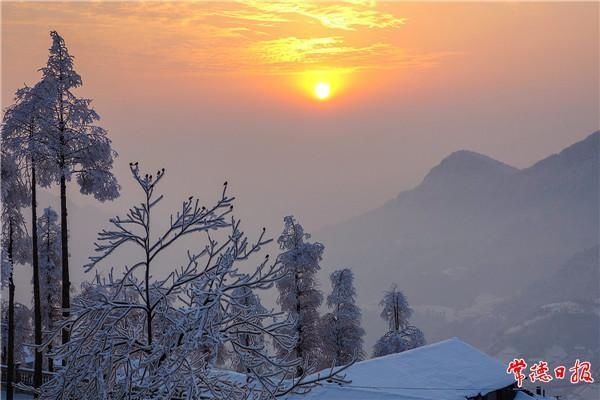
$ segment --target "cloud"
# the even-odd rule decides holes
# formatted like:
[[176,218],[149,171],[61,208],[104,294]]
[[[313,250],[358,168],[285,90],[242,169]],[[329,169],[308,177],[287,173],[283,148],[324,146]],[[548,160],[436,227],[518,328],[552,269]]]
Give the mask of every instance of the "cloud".
[[258,11],[253,15],[267,15],[271,16],[291,14],[301,16],[318,22],[323,26],[328,28],[352,31],[362,27],[373,28],[388,28],[395,27],[404,23],[405,19],[396,17],[389,13],[385,13],[377,10],[375,2],[371,1],[345,1],[333,3],[320,1],[289,0],[277,1],[247,0],[242,3]]
[[354,47],[345,45],[342,37],[298,38],[294,36],[258,42],[253,45],[249,50],[260,57],[259,61],[267,65],[272,64],[282,66],[287,65],[291,68],[298,65],[319,64],[348,64],[344,61],[351,59],[355,62],[359,59],[364,59],[374,54],[379,50],[388,47],[386,44],[374,44],[363,47]]
[[54,26],[94,38],[94,45],[120,52],[121,59],[128,57],[155,61],[157,69],[177,69],[179,73],[208,74],[243,72],[266,74],[294,73],[316,65],[333,68],[358,69],[392,68],[407,65],[429,65],[437,55],[417,54],[410,55],[396,44],[405,19],[390,12],[381,11],[374,1],[353,0],[336,2],[285,0],[279,1],[247,0],[238,2],[207,2],[55,3],[36,3],[35,9],[26,3],[11,3],[6,5],[3,23],[35,27]]

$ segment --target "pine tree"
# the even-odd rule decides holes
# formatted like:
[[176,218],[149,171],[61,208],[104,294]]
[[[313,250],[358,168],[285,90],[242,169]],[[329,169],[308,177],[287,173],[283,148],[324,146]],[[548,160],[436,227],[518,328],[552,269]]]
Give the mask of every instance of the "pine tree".
[[24,264],[30,262],[29,239],[24,218],[20,210],[29,204],[29,194],[20,174],[15,158],[3,148],[1,159],[1,177],[2,223],[1,269],[2,286],[9,288],[9,298],[6,310],[6,333],[2,342],[6,343],[5,360],[7,366],[6,383],[6,394],[8,400],[12,400],[14,396],[15,366],[15,331],[16,327],[15,302],[14,265],[18,263]]
[[[67,190],[67,183],[75,176],[81,194],[92,195],[99,201],[114,200],[119,194],[120,187],[111,171],[116,153],[112,149],[106,130],[94,124],[99,120],[99,116],[91,106],[91,100],[77,97],[72,90],[82,85],[82,78],[74,69],[73,57],[69,53],[64,40],[55,30],[50,33],[52,41],[46,66],[41,69],[43,75],[40,86],[42,90],[44,122],[46,152],[44,160],[47,170],[52,172],[52,181],[58,183],[60,187],[62,295],[63,316],[67,318],[70,306],[70,291],[71,287],[69,265]],[[63,341],[69,340],[66,329],[63,333]]]
[[425,344],[425,339],[423,333],[417,328],[409,324],[409,319],[413,313],[404,294],[394,284],[389,291],[385,293],[384,297],[380,303],[383,307],[381,317],[388,323],[389,329],[387,333],[377,341],[374,347],[374,357],[378,357],[394,353],[398,353],[418,347]]
[[284,220],[284,229],[278,240],[282,252],[277,259],[282,265],[286,275],[276,283],[279,293],[278,302],[284,312],[289,313],[296,321],[292,333],[298,339],[291,355],[301,362],[297,372],[298,376],[304,374],[309,362],[313,362],[319,359],[321,344],[319,332],[319,318],[318,309],[321,305],[323,296],[318,287],[316,275],[320,268],[319,263],[322,258],[324,247],[320,242],[308,243],[310,235],[305,233],[303,227],[295,221],[294,216],[286,216]]
[[363,359],[365,355],[363,349],[363,339],[365,332],[361,325],[361,311],[355,303],[356,291],[353,284],[354,276],[352,271],[348,268],[335,271],[330,275],[332,290],[331,294],[327,297],[327,305],[331,311],[322,317],[321,334],[323,341],[323,368],[334,365],[338,366],[349,363],[356,359]]
[[[40,167],[44,161],[47,151],[45,144],[43,128],[44,124],[43,108],[44,100],[42,84],[38,83],[33,88],[25,87],[16,92],[15,103],[7,109],[3,119],[2,132],[3,145],[15,160],[20,175],[26,177],[31,210],[31,260],[33,276],[34,326],[34,343],[38,346],[42,344],[42,331],[40,279],[38,249],[37,218],[37,186],[49,186],[52,169]],[[33,386],[38,389],[42,383],[43,353],[38,347],[35,353]]]
[[[52,331],[54,327],[54,322],[60,317],[61,297],[61,236],[60,227],[57,222],[58,220],[58,214],[50,207],[44,209],[43,213],[38,220],[38,239],[40,263],[41,296],[42,300],[42,322],[43,326],[46,331]],[[48,369],[51,373],[54,367],[52,358],[48,358]],[[48,349],[52,350],[51,344]]]

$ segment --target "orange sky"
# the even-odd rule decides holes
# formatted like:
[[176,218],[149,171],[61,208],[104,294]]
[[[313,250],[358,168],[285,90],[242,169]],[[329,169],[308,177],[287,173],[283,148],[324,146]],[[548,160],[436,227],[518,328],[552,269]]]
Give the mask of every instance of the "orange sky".
[[[402,32],[407,22],[400,7],[394,4],[378,5],[372,1],[319,2],[299,1],[245,1],[241,2],[132,2],[118,3],[94,2],[69,4],[61,3],[8,3],[3,6],[7,52],[12,51],[10,44],[18,45],[21,55],[23,42],[15,37],[33,34],[31,27],[51,29],[58,27],[71,46],[78,49],[78,57],[93,61],[96,69],[109,68],[111,79],[129,80],[131,72],[141,78],[154,79],[172,74],[171,80],[192,85],[206,79],[220,80],[225,87],[231,82],[240,80],[261,90],[268,88],[272,95],[292,97],[295,93],[281,93],[280,85],[303,91],[311,80],[324,76],[334,80],[334,93],[350,90],[368,91],[376,84],[371,73],[367,83],[363,82],[367,72],[395,71],[430,66],[453,52],[447,49],[419,49],[419,44],[402,40]],[[110,50],[108,57],[102,57],[104,50]],[[35,52],[44,49],[36,43]],[[120,71],[112,70],[116,63]]]
[[[252,219],[279,228],[281,216],[294,212],[311,230],[371,209],[419,182],[428,170],[450,152],[464,148],[475,150],[522,168],[598,129],[598,3],[432,3],[353,1],[341,2],[274,1],[220,2],[175,2],[2,3],[2,102],[6,107],[18,86],[35,83],[47,56],[50,29],[57,29],[64,37],[85,83],[79,93],[92,99],[120,154],[116,168],[121,181],[127,182],[127,162],[143,160],[153,169],[164,166],[182,178],[168,184],[170,189],[188,194],[190,171],[202,171],[196,182],[210,188],[229,178]],[[321,70],[332,83],[332,98],[326,102],[315,101],[309,89]]]
[[[543,70],[534,64],[522,63],[531,56],[531,45],[542,39],[553,45],[586,46],[578,40],[578,36],[592,33],[595,5],[539,4],[509,2],[492,4],[478,3],[419,3],[361,1],[325,2],[286,0],[282,1],[196,2],[101,2],[65,3],[3,2],[3,52],[8,61],[3,64],[4,80],[10,90],[3,90],[3,103],[9,102],[13,78],[36,77],[32,66],[40,66],[47,47],[46,31],[59,28],[78,58],[80,69],[91,67],[87,79],[133,85],[132,74],[148,91],[147,80],[154,81],[154,88],[160,91],[162,85],[184,85],[190,88],[202,87],[208,80],[217,86],[215,90],[230,93],[241,87],[294,102],[294,96],[305,95],[320,70],[336,81],[333,92],[348,101],[364,99],[400,82],[411,84],[417,79],[429,80],[441,74],[444,79],[452,79],[457,72],[471,77],[476,85],[493,80],[499,86],[507,76],[514,82],[516,74],[540,78],[538,74],[554,74],[552,65],[545,65]],[[574,74],[592,60],[587,59],[585,65],[579,62],[560,74]],[[546,44],[536,47],[537,53],[551,50]],[[422,75],[422,70],[429,70],[434,76]]]

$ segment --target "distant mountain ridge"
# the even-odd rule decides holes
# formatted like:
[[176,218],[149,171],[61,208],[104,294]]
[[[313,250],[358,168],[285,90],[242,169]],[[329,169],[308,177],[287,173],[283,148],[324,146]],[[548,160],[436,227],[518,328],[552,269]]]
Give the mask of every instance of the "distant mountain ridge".
[[482,154],[466,150],[461,150],[453,153],[444,159],[426,175],[420,186],[421,188],[438,185],[449,179],[465,184],[485,184],[486,180],[502,179],[507,176],[515,173],[519,171],[518,169],[491,158]]
[[[470,151],[455,151],[433,168],[416,188],[403,192],[383,206],[345,222],[316,233],[315,237],[326,245],[325,273],[342,266],[353,268],[356,275],[360,302],[366,310],[374,315],[381,292],[395,281],[406,294],[411,304],[449,307],[454,310],[485,308],[489,302],[500,302],[518,293],[548,274],[554,274],[572,255],[599,244],[599,175],[600,131],[596,131],[583,140],[524,169],[518,169],[486,156]],[[438,338],[453,336],[452,332],[430,332],[428,336]]]

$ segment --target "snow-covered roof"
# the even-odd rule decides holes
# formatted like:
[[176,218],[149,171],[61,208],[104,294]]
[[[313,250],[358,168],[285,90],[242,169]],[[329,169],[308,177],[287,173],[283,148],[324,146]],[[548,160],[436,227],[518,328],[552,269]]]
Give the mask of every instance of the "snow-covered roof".
[[554,400],[557,398],[553,397],[545,397],[537,395],[530,395],[522,391],[518,391],[514,399],[515,400]]
[[463,400],[467,397],[488,393],[512,385],[514,381],[513,376],[506,373],[506,367],[497,360],[456,338],[454,338],[405,352],[372,359],[356,363],[343,372],[351,384],[324,383],[305,395],[297,395],[289,398],[294,400],[311,399],[344,400]]

